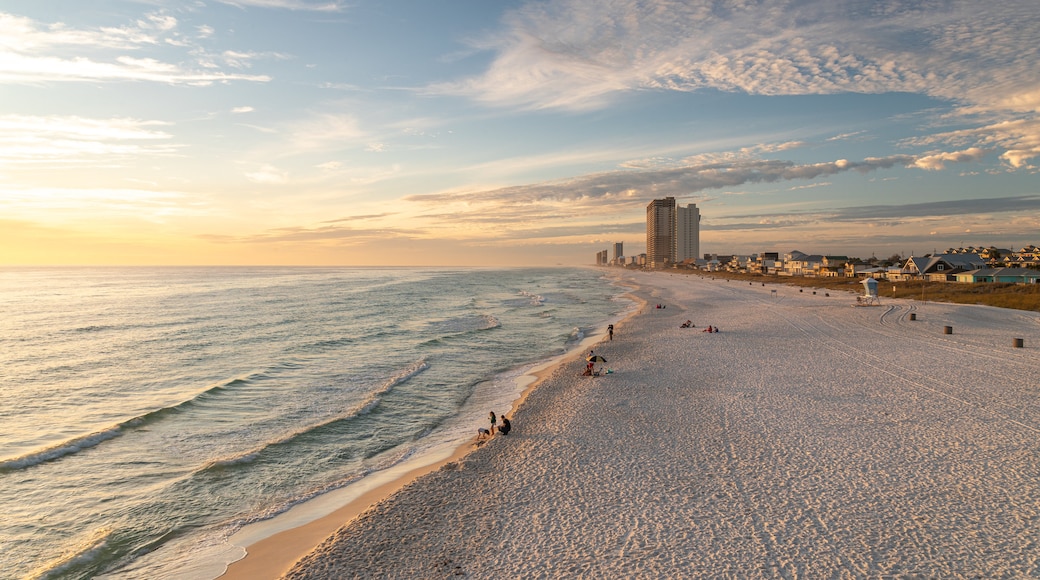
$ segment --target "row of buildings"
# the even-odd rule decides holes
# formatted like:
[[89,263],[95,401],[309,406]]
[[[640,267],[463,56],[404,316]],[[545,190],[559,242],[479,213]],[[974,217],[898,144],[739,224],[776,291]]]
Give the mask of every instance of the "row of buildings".
[[1040,278],[1040,249],[1031,245],[1019,251],[1005,250],[997,252],[972,252],[949,250],[945,253],[911,257],[888,265],[861,261],[844,256],[811,255],[796,251],[783,254],[768,252],[744,256],[708,256],[691,266],[708,271],[722,271],[784,276],[827,277],[870,277],[896,281],[919,280],[974,283],[981,282],[1037,283]]
[[652,269],[671,268],[692,268],[710,271],[725,271],[785,276],[832,277],[871,277],[897,281],[916,279],[956,282],[998,282],[1037,283],[1040,278],[1040,248],[1034,245],[1027,246],[1018,251],[988,247],[949,248],[945,253],[914,256],[887,264],[880,264],[875,260],[867,262],[845,256],[811,255],[796,251],[783,254],[772,252],[741,256],[700,255],[699,235],[701,215],[695,203],[684,207],[677,205],[673,197],[652,200],[647,206],[646,229],[647,253],[634,256],[625,256],[622,242],[613,243],[613,257],[607,249],[597,253],[596,264]]

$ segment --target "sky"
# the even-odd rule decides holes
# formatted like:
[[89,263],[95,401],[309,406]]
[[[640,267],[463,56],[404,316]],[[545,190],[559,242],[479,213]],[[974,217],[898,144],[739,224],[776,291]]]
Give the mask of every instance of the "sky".
[[596,253],[622,241],[626,256],[646,251],[646,205],[666,195],[701,209],[701,253],[801,252],[860,257],[921,254],[966,246],[1020,247],[1040,243],[1040,17],[1035,0],[552,0],[548,1],[428,0],[5,0],[0,6],[0,265],[299,265],[508,266],[592,264]]

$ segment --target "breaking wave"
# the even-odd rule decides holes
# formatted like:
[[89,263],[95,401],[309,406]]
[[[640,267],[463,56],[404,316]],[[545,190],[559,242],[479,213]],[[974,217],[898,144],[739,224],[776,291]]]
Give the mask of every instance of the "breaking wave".
[[105,442],[123,435],[128,432],[152,425],[168,416],[183,410],[224,390],[249,383],[256,378],[265,376],[261,374],[250,377],[239,377],[210,386],[193,397],[180,403],[151,411],[92,433],[72,438],[43,449],[30,452],[21,456],[0,460],[0,473],[9,472],[27,468],[66,457],[97,446]]
[[345,413],[289,433],[279,438],[268,441],[257,447],[245,452],[232,456],[210,461],[197,471],[201,472],[232,468],[236,466],[250,464],[260,457],[269,449],[286,445],[300,438],[325,428],[369,413],[379,405],[385,395],[391,392],[393,388],[411,379],[429,368],[428,363],[423,359],[412,364],[391,376],[367,397]]

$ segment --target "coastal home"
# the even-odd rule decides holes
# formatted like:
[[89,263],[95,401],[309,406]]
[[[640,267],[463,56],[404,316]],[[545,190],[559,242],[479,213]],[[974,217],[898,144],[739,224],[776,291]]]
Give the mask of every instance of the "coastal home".
[[849,260],[849,256],[823,256],[817,271],[817,275],[823,277],[841,277],[845,276],[845,270]]
[[907,261],[902,269],[905,279],[920,278],[936,281],[954,281],[953,276],[960,272],[983,269],[987,267],[986,262],[977,253],[958,253],[919,257],[911,256]]
[[850,259],[846,256],[806,255],[799,252],[793,252],[790,258],[783,263],[783,275],[813,277],[840,277],[845,275],[845,265]]
[[757,260],[755,265],[756,273],[767,275],[776,275],[778,271],[782,268],[783,263],[778,252],[762,252],[757,255]]
[[790,276],[805,276],[807,272],[813,272],[815,267],[814,264],[818,263],[822,256],[811,256],[798,251],[793,251],[785,255],[783,268],[779,275]]
[[725,266],[727,271],[734,272],[748,272],[748,264],[754,262],[754,257],[747,255],[733,255]]
[[1020,251],[1009,254],[1004,257],[1003,264],[1005,267],[1028,268],[1040,268],[1040,248],[1033,245],[1023,247]]
[[888,267],[872,266],[866,263],[848,263],[846,266],[845,277],[857,277],[872,278],[876,279],[881,278],[886,278]]
[[993,247],[981,249],[978,253],[979,255],[990,267],[998,267],[1002,262],[1003,257],[1014,254],[1013,250]]
[[956,274],[956,281],[964,283],[995,283],[1036,284],[1040,278],[1040,271],[1023,268],[985,268]]

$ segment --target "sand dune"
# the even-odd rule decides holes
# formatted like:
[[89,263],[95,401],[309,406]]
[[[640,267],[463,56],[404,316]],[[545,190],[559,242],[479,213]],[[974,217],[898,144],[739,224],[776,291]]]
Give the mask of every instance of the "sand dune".
[[[1040,576],[1040,356],[1040,321],[1037,314],[980,307],[883,300],[882,306],[852,308],[852,297],[675,275],[627,274],[648,306],[617,328],[614,340],[594,346],[613,374],[582,378],[580,359],[554,370],[514,413],[514,431],[414,482],[340,529],[285,576],[292,579],[371,577],[663,578],[668,577],[804,578],[901,577],[985,578]],[[718,335],[700,332],[708,323],[722,328]],[[1014,338],[1024,338],[1025,348],[1012,348]],[[678,328],[688,318],[697,328]]]

